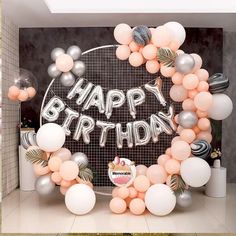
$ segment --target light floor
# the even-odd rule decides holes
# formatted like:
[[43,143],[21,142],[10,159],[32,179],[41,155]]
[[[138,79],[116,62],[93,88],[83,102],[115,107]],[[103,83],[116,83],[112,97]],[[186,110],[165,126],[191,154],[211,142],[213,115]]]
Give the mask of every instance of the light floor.
[[116,215],[111,213],[108,206],[110,197],[97,196],[97,202],[95,208],[90,214],[83,216],[76,216],[70,213],[66,208],[64,202],[63,197],[58,193],[46,199],[39,198],[36,192],[25,192],[16,190],[3,199],[2,208],[2,232],[5,233],[73,233],[107,233],[111,232],[124,233],[143,233],[147,232],[190,233],[236,233],[236,184],[229,184],[227,189],[228,193],[226,198],[210,198],[204,195],[201,189],[195,190],[193,194],[193,204],[189,209],[182,211],[177,209],[169,215],[164,217],[157,217],[147,212],[141,216],[134,216],[128,212],[121,215]]

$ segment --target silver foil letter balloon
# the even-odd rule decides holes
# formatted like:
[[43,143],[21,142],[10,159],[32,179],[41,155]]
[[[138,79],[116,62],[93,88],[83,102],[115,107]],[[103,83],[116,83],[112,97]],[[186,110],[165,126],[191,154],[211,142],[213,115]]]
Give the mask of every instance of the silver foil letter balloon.
[[99,143],[100,147],[105,147],[105,145],[106,143],[109,130],[113,129],[115,128],[115,124],[110,122],[100,121],[98,120],[96,123],[96,124],[100,129],[101,127],[101,133]]
[[111,117],[113,108],[117,108],[122,106],[125,102],[125,96],[123,91],[121,90],[115,89],[113,90],[109,90],[107,94],[106,105],[106,109],[105,113],[108,120]]
[[132,148],[133,146],[133,140],[132,127],[132,123],[130,122],[126,124],[126,131],[123,132],[122,129],[122,125],[119,123],[116,124],[116,136],[117,146],[120,150],[123,146],[123,140],[127,140],[127,144],[129,148]]
[[129,107],[130,113],[134,120],[136,117],[136,106],[141,105],[143,102],[144,104],[145,99],[145,95],[144,91],[140,88],[134,88],[127,91],[127,99]]
[[89,116],[83,115],[81,115],[78,121],[74,134],[73,139],[78,141],[82,135],[84,143],[89,144],[90,142],[90,133],[94,130],[95,122],[93,118]]
[[162,80],[158,77],[156,80],[154,85],[149,84],[145,84],[145,89],[154,94],[159,102],[160,102],[161,105],[166,106],[167,103],[164,96],[163,97],[162,88]]
[[79,117],[79,113],[78,112],[73,110],[69,108],[66,108],[65,111],[66,117],[63,122],[62,127],[64,128],[65,132],[65,133],[68,137],[71,133],[71,131],[69,129],[70,126],[72,121],[77,118]]
[[[133,122],[133,133],[135,142],[135,146],[137,146],[146,145],[150,140],[151,136],[150,127],[148,123],[144,121],[140,120],[142,121],[137,121]],[[140,130],[143,130],[143,137],[141,137]]]
[[59,97],[55,96],[53,97],[52,97],[43,109],[42,113],[41,114],[43,118],[50,122],[56,121],[58,119],[60,112],[64,110],[65,108],[65,104]]
[[101,114],[105,112],[104,97],[103,91],[101,86],[99,85],[97,85],[92,91],[85,102],[82,109],[84,112],[84,110],[88,110],[91,106],[96,106]]
[[165,113],[161,111],[159,113],[158,111],[158,116],[164,120],[167,121],[167,122],[173,130],[174,131],[175,131],[177,127],[176,126],[175,122],[174,121],[175,109],[172,103],[169,107],[168,112],[169,113]]
[[77,94],[78,96],[76,103],[77,105],[81,105],[87,97],[89,94],[93,86],[93,84],[89,82],[82,88],[83,83],[84,85],[84,80],[82,77],[81,80],[80,78],[69,92],[68,91],[67,99],[71,99],[70,100],[76,96]]

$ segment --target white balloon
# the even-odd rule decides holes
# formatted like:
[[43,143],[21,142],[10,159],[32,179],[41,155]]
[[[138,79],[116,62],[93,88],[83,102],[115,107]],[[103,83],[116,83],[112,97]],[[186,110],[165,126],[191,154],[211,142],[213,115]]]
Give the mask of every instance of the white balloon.
[[65,132],[63,128],[59,125],[54,123],[48,123],[41,126],[37,133],[36,138],[37,143],[40,148],[41,149],[47,152],[54,152],[61,148],[64,145],[65,141]]
[[211,170],[209,165],[206,161],[201,158],[195,157],[190,157],[182,162],[181,165],[180,172],[181,176],[186,184],[193,187],[200,187],[206,184],[208,181],[211,175]]
[[213,100],[212,104],[208,111],[208,113],[209,117],[215,120],[222,120],[227,118],[231,113],[233,109],[233,104],[231,98],[224,94],[213,94],[212,96]]
[[176,22],[169,22],[164,25],[165,26],[170,30],[170,31],[172,38],[172,39],[176,39],[180,44],[181,46],[184,42],[186,37],[186,33],[184,28],[180,23]]
[[152,185],[147,191],[145,195],[145,203],[148,210],[153,214],[159,216],[163,216],[169,214],[174,208],[176,204],[176,197],[174,193],[170,187],[164,184],[154,184],[156,185]]
[[84,184],[75,184],[68,189],[65,196],[65,203],[68,210],[74,214],[79,215],[83,215],[88,213],[94,208],[96,200],[96,197],[94,191],[88,186]]

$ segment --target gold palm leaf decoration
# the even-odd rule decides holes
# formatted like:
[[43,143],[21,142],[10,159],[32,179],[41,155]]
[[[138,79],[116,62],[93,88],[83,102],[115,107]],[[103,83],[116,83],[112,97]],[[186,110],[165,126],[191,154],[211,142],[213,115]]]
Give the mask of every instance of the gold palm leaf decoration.
[[157,58],[160,63],[168,67],[173,67],[175,62],[175,60],[178,55],[177,53],[172,50],[168,48],[160,48],[157,53]]
[[39,149],[33,149],[26,152],[26,160],[32,163],[33,164],[40,164],[45,167],[46,165],[47,167],[48,163],[47,156],[45,152]]
[[91,182],[93,178],[93,173],[91,169],[87,168],[82,168],[80,169],[79,170],[79,177],[84,180],[86,181],[90,181]]
[[183,193],[184,191],[187,187],[186,183],[185,183],[180,175],[174,174],[171,177],[170,186],[173,191],[179,193]]

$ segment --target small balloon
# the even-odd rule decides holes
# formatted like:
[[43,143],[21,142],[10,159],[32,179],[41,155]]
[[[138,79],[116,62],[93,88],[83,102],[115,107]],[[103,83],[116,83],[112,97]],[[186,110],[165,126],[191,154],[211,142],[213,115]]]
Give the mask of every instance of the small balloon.
[[126,124],[126,131],[122,131],[122,127],[120,123],[117,123],[116,126],[116,138],[117,146],[120,150],[123,146],[123,140],[127,140],[127,144],[129,148],[132,148],[133,146],[133,136],[132,132],[133,130],[132,123],[130,122]]
[[[145,121],[137,121],[133,122],[133,132],[134,136],[135,146],[139,146],[146,145],[149,141],[151,137],[151,133],[149,124]],[[143,137],[141,138],[140,130],[142,130],[142,135]]]
[[47,70],[50,77],[55,78],[56,78],[61,75],[62,72],[61,71],[57,69],[55,62],[54,64],[51,64],[48,68],[48,70]]
[[105,147],[105,145],[106,143],[109,130],[110,130],[115,128],[115,124],[110,122],[100,121],[98,120],[96,123],[97,126],[101,128],[101,133],[99,143],[100,147]]
[[176,195],[176,205],[182,208],[186,208],[191,206],[192,204],[192,195],[190,191],[188,190],[183,190],[185,191],[181,193]]
[[45,175],[38,177],[38,178],[35,183],[35,189],[38,194],[43,195],[48,195],[52,193],[55,188],[55,183],[51,180],[51,176],[49,175]]
[[183,111],[179,113],[178,117],[178,121],[179,125],[180,125],[184,128],[192,128],[197,124],[198,120],[196,113],[192,111]]
[[64,49],[60,48],[54,48],[51,53],[51,58],[53,61],[57,61],[56,60],[60,55],[65,54],[65,53]]
[[207,141],[203,140],[198,140],[194,141],[190,146],[191,148],[191,152],[193,156],[198,157],[204,159],[205,159],[210,156],[211,152],[211,146]]
[[62,85],[66,87],[70,87],[75,83],[75,79],[74,75],[70,72],[65,72],[67,73],[62,73],[61,78],[60,76],[60,81]]
[[176,57],[175,64],[176,71],[181,73],[182,74],[187,74],[191,72],[193,70],[195,63],[194,59],[191,55],[187,54],[181,54]]
[[209,85],[209,89],[212,94],[219,93],[221,93],[225,91],[229,86],[229,81],[228,77],[224,75],[221,73],[217,73],[209,77],[208,81]]
[[67,54],[71,56],[73,59],[74,60],[78,60],[80,57],[82,53],[81,49],[77,46],[75,45],[70,46],[67,50]]
[[84,62],[80,61],[76,61],[75,60],[74,65],[72,69],[72,71],[76,76],[81,77],[85,72],[86,67],[85,66]]
[[80,168],[85,168],[88,166],[89,160],[88,162],[88,157],[86,156],[87,155],[81,152],[77,152],[75,153],[71,156],[71,160],[75,162]]
[[146,26],[142,25],[138,26],[137,26],[133,29],[132,38],[133,36],[133,41],[139,45],[145,46],[146,45],[150,42],[151,37],[151,33],[150,29]]

